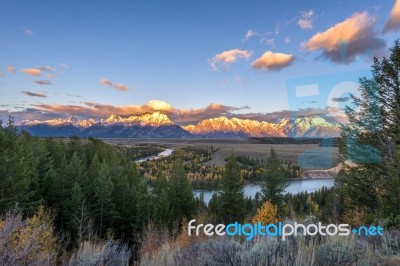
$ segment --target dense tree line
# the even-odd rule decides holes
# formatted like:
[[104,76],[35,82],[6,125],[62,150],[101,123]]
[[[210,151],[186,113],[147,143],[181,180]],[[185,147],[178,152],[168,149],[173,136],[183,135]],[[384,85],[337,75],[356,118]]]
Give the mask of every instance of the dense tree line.
[[117,149],[98,140],[91,138],[87,140],[72,138],[63,140],[50,138],[44,139],[33,137],[26,133],[17,133],[11,118],[7,126],[0,129],[0,215],[5,213],[9,210],[16,208],[24,214],[29,216],[36,211],[39,206],[43,205],[55,211],[55,225],[57,230],[66,241],[68,246],[72,247],[79,241],[85,240],[90,234],[95,234],[101,237],[114,237],[128,243],[133,244],[138,240],[144,226],[151,222],[162,224],[171,225],[175,222],[180,223],[183,217],[190,218],[196,213],[196,203],[184,170],[182,162],[178,160],[171,171],[171,177],[167,180],[160,176],[160,184],[154,188],[154,193],[150,192],[147,184],[147,180],[138,173],[135,163],[122,152]]
[[400,42],[396,41],[394,47],[390,49],[390,55],[381,59],[375,58],[372,67],[372,78],[360,78],[360,97],[352,97],[352,104],[345,109],[350,124],[342,127],[342,137],[346,140],[341,147],[342,161],[343,167],[338,177],[338,197],[341,203],[340,213],[344,220],[354,224],[373,223],[385,219],[388,226],[399,227],[400,223],[400,100]]

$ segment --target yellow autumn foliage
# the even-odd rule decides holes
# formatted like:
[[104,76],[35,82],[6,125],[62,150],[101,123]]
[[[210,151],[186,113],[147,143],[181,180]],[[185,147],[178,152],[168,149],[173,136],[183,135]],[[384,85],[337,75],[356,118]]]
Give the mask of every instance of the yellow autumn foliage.
[[257,211],[256,215],[252,218],[252,222],[255,223],[262,222],[260,223],[264,225],[271,224],[277,224],[278,222],[278,211],[277,206],[273,205],[270,201],[265,201],[261,207],[257,209]]
[[36,213],[28,219],[22,220],[20,216],[17,216],[13,219],[8,219],[0,220],[0,235],[2,230],[9,230],[12,228],[9,235],[4,239],[5,243],[0,242],[0,250],[3,243],[7,245],[4,247],[13,251],[14,255],[13,257],[17,259],[16,263],[20,263],[24,265],[28,265],[40,261],[45,261],[55,263],[57,251],[57,239],[54,232],[53,223],[53,217],[51,213],[45,211],[44,207],[40,207]]

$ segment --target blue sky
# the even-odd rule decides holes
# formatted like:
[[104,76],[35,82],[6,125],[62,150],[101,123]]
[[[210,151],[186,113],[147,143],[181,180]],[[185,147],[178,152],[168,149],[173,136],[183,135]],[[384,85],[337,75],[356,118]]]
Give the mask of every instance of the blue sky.
[[[84,118],[93,117],[97,119],[108,116],[114,112],[125,115],[159,111],[169,114],[179,123],[191,123],[207,117],[232,114],[260,118],[260,114],[272,113],[295,108],[289,104],[288,81],[310,77],[319,77],[369,69],[371,55],[383,56],[398,36],[399,14],[394,1],[187,1],[2,1],[0,11],[0,115],[4,118],[10,113],[18,119],[47,119],[53,117],[73,115]],[[328,108],[326,99],[321,99],[322,105],[318,105],[319,109]]]

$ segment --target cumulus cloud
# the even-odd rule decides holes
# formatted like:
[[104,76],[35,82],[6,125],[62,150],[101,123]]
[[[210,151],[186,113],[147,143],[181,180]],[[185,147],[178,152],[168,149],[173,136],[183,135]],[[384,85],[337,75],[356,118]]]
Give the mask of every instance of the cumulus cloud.
[[129,87],[122,83],[114,84],[111,80],[105,79],[101,79],[100,82],[101,85],[113,87],[118,90],[121,91],[128,91],[130,90]]
[[398,30],[400,27],[400,0],[396,0],[396,1],[392,9],[390,14],[389,19],[384,27],[383,32],[386,33],[386,32]]
[[300,13],[301,15],[300,19],[297,22],[297,23],[301,29],[305,30],[309,30],[313,28],[313,10],[308,10],[310,11],[303,11]]
[[360,13],[355,13],[349,18],[335,25],[323,32],[319,32],[310,39],[302,44],[302,48],[309,51],[322,50],[324,56],[330,60],[337,63],[349,63],[355,60],[358,56],[384,48],[386,44],[384,40],[378,37],[374,29],[376,21],[375,17],[369,16],[367,12]]
[[168,103],[164,101],[160,100],[150,100],[147,104],[147,105],[156,111],[172,111],[173,109],[173,107]]
[[36,76],[40,76],[41,74],[41,70],[37,68],[23,68],[21,71],[26,74],[29,75]]
[[12,73],[16,73],[16,71],[15,67],[11,66],[7,66],[6,68],[8,72]]
[[[324,118],[329,122],[337,123],[338,122],[346,122],[346,118],[341,111],[336,108],[331,107],[321,108],[310,108],[295,110],[284,110],[271,113],[236,113],[250,108],[248,106],[236,107],[213,103],[201,108],[187,109],[183,109],[175,108],[167,102],[159,100],[152,100],[142,105],[134,105],[116,106],[91,102],[84,102],[83,105],[71,104],[67,105],[55,104],[37,104],[32,108],[24,108],[24,110],[14,111],[0,111],[0,117],[14,116],[17,122],[24,119],[33,120],[44,120],[69,116],[74,115],[81,119],[88,118],[101,119],[106,118],[113,114],[120,115],[126,117],[133,115],[140,115],[159,111],[167,115],[177,124],[182,125],[195,124],[205,119],[213,118],[221,116],[225,116],[230,118],[235,117],[246,119],[252,119],[260,121],[279,122],[283,119],[290,119],[298,117],[316,115]],[[35,96],[39,98],[44,96]]]
[[174,108],[173,106],[166,102],[161,100],[152,100],[142,105],[131,105],[117,106],[92,102],[84,102],[83,105],[71,104],[67,105],[55,104],[36,104],[33,109],[42,112],[48,116],[65,117],[63,116],[73,115],[82,118],[92,118],[99,119],[106,118],[113,114],[120,115],[126,117],[133,115],[140,115],[148,113],[152,113],[158,111],[167,115],[177,124],[184,125],[197,123],[202,120],[214,117],[231,115],[233,112],[249,108],[248,106],[240,107],[227,106],[225,105],[212,103],[203,108],[185,109]]
[[43,93],[38,93],[27,91],[23,91],[21,92],[28,96],[33,97],[37,97],[46,98],[47,96]]
[[214,56],[211,60],[211,68],[214,72],[218,70],[218,64],[222,64],[226,66],[237,61],[239,59],[247,59],[251,57],[251,52],[246,50],[234,49],[230,49],[232,50],[225,51],[221,53]]
[[274,53],[270,51],[266,51],[262,56],[255,60],[252,64],[253,68],[255,69],[274,70],[279,70],[290,65],[295,59],[295,57],[291,54],[278,53]]
[[163,101],[157,100],[152,100],[147,103],[143,105],[134,105],[116,106],[91,102],[85,102],[84,106],[80,105],[65,105],[55,104],[51,105],[47,104],[39,104],[34,106],[43,111],[72,115],[87,117],[98,118],[104,118],[109,116],[115,114],[123,116],[138,115],[160,111],[167,113],[173,113],[174,110],[171,105]]
[[52,83],[48,80],[37,80],[33,82],[39,85],[52,85]]

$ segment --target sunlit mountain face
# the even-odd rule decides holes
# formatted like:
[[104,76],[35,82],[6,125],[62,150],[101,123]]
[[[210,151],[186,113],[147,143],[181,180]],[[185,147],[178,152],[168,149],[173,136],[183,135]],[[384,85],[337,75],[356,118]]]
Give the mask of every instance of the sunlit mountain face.
[[132,116],[124,117],[114,114],[106,119],[101,119],[97,121],[93,119],[78,120],[76,117],[60,118],[42,121],[34,120],[23,120],[17,124],[18,128],[26,131],[38,136],[68,136],[75,135],[85,137],[91,136],[96,137],[105,137],[109,138],[116,137],[159,138],[238,138],[261,137],[307,137],[311,138],[330,137],[335,137],[339,136],[339,127],[326,121],[324,118],[313,116],[291,119],[283,119],[277,123],[247,119],[220,117],[205,119],[194,125],[181,126],[174,123],[167,115],[160,112],[155,112],[136,116]]

